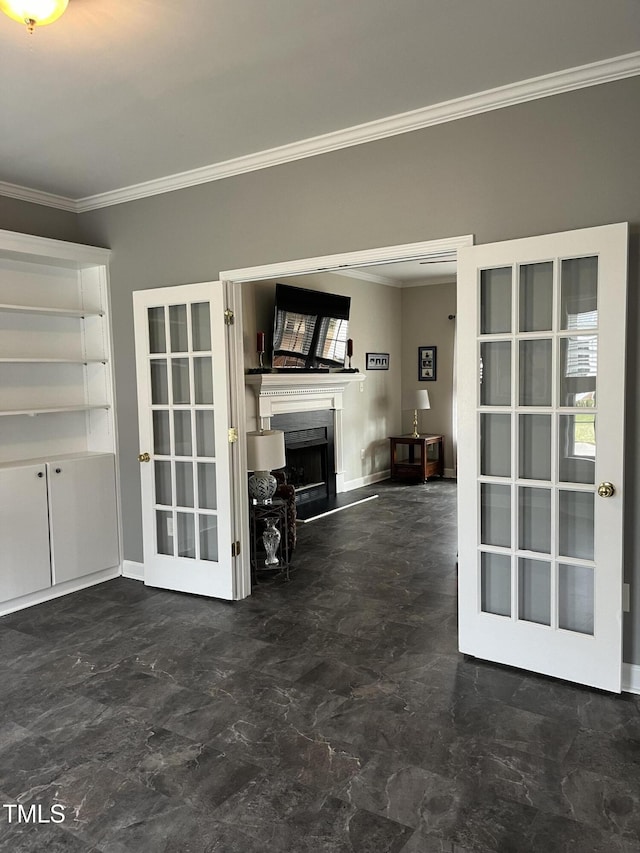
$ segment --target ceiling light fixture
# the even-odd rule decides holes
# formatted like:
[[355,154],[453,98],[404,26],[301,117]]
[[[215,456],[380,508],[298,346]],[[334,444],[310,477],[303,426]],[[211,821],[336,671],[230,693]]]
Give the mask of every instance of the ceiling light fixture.
[[26,25],[30,35],[34,32],[35,27],[50,24],[59,18],[67,8],[68,0],[0,0],[0,10],[10,18]]

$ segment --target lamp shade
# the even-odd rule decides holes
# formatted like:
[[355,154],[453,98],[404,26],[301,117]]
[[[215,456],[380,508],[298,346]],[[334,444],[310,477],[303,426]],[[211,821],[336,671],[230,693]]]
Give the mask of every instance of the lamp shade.
[[402,410],[423,410],[430,409],[430,403],[428,391],[424,389],[418,389],[405,392],[402,399]]
[[284,432],[280,430],[263,430],[265,431],[251,432],[247,433],[247,466],[249,471],[269,471],[281,468],[285,465],[285,453]]

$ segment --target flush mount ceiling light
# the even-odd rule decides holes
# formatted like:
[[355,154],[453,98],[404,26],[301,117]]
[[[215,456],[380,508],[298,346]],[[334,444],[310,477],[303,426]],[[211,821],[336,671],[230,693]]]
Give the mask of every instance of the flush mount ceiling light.
[[67,8],[68,0],[0,0],[0,10],[14,20],[26,25],[28,32],[32,34],[36,26],[41,26],[52,23],[60,17]]

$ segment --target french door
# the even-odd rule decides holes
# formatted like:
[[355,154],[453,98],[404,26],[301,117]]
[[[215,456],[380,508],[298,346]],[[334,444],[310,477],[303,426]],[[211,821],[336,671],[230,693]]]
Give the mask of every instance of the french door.
[[144,576],[146,585],[228,599],[234,598],[234,570],[232,552],[230,457],[228,410],[227,351],[224,318],[223,286],[219,281],[134,292],[134,305],[144,549]]
[[466,248],[458,251],[459,615],[459,651],[478,657],[616,692],[621,690],[624,400],[627,258],[628,225],[620,224]]

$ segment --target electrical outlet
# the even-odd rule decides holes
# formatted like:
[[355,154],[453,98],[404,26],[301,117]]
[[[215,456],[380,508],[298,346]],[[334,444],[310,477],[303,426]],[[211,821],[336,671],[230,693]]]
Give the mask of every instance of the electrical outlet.
[[630,612],[630,584],[624,582],[623,587],[623,612]]
[[359,384],[359,389],[360,393],[363,393],[364,391],[364,382],[360,381]]
[[365,450],[363,447],[360,452],[360,456],[361,460],[364,460],[365,458]]

